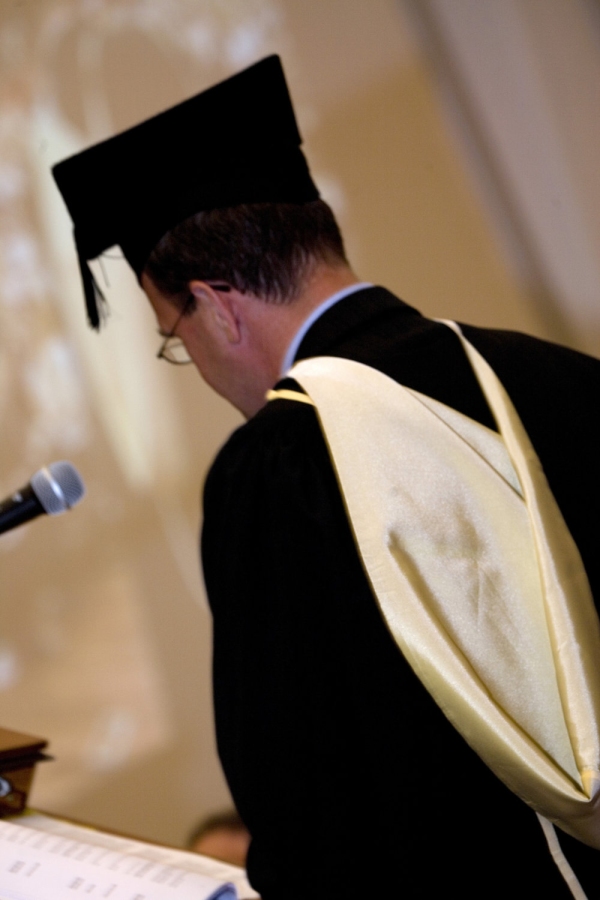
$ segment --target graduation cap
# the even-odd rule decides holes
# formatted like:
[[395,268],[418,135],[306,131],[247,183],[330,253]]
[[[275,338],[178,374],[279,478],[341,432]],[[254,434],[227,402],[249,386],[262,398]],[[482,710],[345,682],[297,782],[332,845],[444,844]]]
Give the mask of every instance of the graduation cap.
[[87,264],[112,246],[118,245],[139,278],[153,248],[168,230],[197,212],[249,203],[270,202],[305,203],[319,198],[300,147],[301,140],[279,56],[270,56],[207,90],[115,136],[57,164],[52,171],[74,223],[74,237],[79,260],[90,326],[99,329],[102,295]]

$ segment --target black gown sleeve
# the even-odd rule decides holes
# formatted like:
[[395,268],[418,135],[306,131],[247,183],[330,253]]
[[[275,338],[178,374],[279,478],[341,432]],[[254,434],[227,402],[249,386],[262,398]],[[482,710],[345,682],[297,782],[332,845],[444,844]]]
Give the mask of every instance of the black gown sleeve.
[[234,800],[253,837],[248,862],[249,879],[265,900],[371,896],[381,893],[406,897],[443,895],[449,885],[460,885],[461,897],[478,897],[487,892],[490,881],[481,882],[481,871],[491,875],[499,893],[517,890],[557,898],[570,896],[550,858],[535,815],[494,777],[449,724],[400,654],[380,615],[358,556],[313,407],[280,399],[272,403],[233,436],[219,455],[205,483],[202,552],[206,584],[214,620],[214,691],[218,749]]

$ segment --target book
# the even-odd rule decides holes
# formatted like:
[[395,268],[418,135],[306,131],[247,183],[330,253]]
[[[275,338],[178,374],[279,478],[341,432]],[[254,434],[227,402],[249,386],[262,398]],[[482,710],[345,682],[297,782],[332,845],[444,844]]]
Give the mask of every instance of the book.
[[119,900],[246,900],[258,897],[248,883],[242,869],[197,854],[119,836],[38,813],[28,812],[18,817],[0,820],[0,900],[60,900],[64,897]]

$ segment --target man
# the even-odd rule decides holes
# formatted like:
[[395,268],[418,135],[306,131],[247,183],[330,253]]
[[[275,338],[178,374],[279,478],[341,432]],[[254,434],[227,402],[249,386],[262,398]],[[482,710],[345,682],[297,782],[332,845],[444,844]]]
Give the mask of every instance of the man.
[[[272,57],[180,106],[57,166],[55,176],[73,216],[90,320],[99,324],[95,289],[86,262],[118,242],[146,291],[165,339],[161,355],[175,359],[180,341],[206,381],[249,418],[218,455],[206,483],[202,562],[214,620],[214,685],[219,752],[237,806],[253,838],[247,863],[251,881],[264,898],[361,897],[385,891],[409,897],[432,897],[446,891],[477,898],[491,889],[520,896],[571,896],[534,813],[496,777],[448,720],[398,648],[376,599],[356,520],[350,523],[318,416],[300,381],[284,377],[294,362],[322,356],[360,364],[427,399],[436,412],[498,444],[498,423],[457,335],[447,325],[429,321],[383,289],[360,283],[347,263],[337,224],[310,180],[279,62]],[[509,394],[544,468],[553,494],[582,557],[593,593],[598,596],[597,528],[587,521],[600,491],[591,478],[600,448],[588,425],[588,410],[600,396],[600,364],[579,354],[519,335],[463,327],[463,333],[492,367]],[[598,890],[598,853],[563,833],[559,843],[589,896]],[[552,847],[567,879],[574,880],[558,848]],[[466,730],[452,708],[445,710],[459,729]],[[358,445],[362,418],[354,426]]]

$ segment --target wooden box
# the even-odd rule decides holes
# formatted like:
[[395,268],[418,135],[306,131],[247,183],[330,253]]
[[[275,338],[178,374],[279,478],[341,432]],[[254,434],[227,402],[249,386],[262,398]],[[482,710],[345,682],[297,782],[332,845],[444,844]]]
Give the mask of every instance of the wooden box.
[[22,811],[25,807],[34,772],[35,765],[39,760],[51,759],[43,752],[47,745],[47,741],[27,735],[0,728],[0,816],[11,815]]

